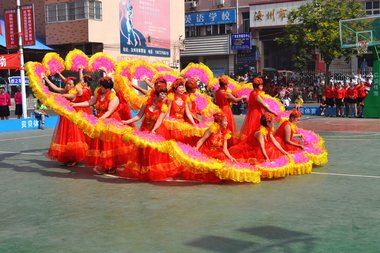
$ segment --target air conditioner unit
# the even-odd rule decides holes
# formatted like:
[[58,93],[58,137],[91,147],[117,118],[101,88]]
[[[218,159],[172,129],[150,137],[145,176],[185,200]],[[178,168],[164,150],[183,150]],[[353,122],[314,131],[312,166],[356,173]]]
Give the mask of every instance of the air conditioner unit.
[[217,6],[224,6],[225,2],[224,0],[217,0],[216,2]]
[[198,6],[198,2],[197,1],[193,1],[192,3],[191,1],[191,6],[192,8],[196,8]]

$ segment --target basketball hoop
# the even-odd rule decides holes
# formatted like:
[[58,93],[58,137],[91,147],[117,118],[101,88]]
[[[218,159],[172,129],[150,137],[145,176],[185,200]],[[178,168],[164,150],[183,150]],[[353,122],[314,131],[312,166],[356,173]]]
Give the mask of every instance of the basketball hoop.
[[368,51],[368,47],[369,41],[365,40],[359,40],[361,41],[357,41],[356,46],[357,51],[358,55],[362,55],[367,53]]

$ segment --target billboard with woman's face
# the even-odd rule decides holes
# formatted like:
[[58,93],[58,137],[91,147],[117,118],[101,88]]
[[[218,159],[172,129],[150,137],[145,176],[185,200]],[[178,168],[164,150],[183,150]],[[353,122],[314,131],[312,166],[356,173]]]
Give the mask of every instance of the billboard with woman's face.
[[120,38],[121,54],[127,54],[142,55],[151,56],[170,57],[170,0],[119,0],[120,26]]

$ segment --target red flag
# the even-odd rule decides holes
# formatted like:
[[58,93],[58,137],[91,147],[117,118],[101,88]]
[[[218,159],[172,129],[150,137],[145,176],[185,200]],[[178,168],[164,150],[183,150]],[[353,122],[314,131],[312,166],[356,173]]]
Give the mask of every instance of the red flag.
[[34,12],[33,5],[23,5],[25,6],[21,6],[21,17],[23,36],[23,45],[26,46],[30,46],[35,45],[35,31]]
[[6,41],[6,45],[7,49],[17,49],[18,47],[18,42],[17,35],[18,31],[17,26],[17,14],[15,9],[11,9],[9,10],[5,10],[4,14],[5,20],[5,25]]
[[20,55],[19,53],[15,53],[13,54],[1,54],[0,57],[0,69],[20,69]]

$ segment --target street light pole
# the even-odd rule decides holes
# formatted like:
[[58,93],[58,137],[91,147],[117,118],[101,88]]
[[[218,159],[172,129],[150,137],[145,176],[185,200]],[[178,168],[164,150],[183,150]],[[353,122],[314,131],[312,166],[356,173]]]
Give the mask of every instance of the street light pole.
[[27,118],[27,113],[26,92],[25,77],[24,64],[23,43],[23,34],[21,20],[21,13],[20,0],[17,0],[17,17],[18,35],[18,39],[20,58],[20,70],[21,86],[22,102],[22,106],[23,118]]

